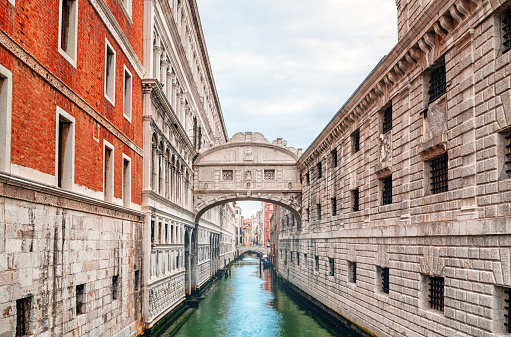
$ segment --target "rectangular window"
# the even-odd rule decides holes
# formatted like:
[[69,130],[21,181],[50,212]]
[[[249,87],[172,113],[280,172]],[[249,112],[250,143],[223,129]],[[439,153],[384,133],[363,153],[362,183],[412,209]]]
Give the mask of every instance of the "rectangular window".
[[0,171],[10,172],[11,135],[11,127],[12,105],[12,73],[0,64]]
[[222,170],[222,174],[224,182],[225,181],[233,181],[233,170]]
[[352,143],[352,153],[355,153],[359,151],[360,149],[360,129],[356,129],[351,135]]
[[502,170],[502,174],[501,178],[504,179],[511,177],[511,131],[507,131],[505,132],[501,132],[500,134],[501,146],[503,153],[503,162],[504,164]]
[[317,164],[317,176],[318,180],[320,178],[322,178],[322,164],[323,163],[319,162]]
[[333,260],[333,258],[329,258],[329,276],[334,276],[335,272],[334,258]]
[[332,167],[337,167],[337,160],[338,162],[337,153],[337,149],[335,149],[331,151],[331,157],[332,163]]
[[287,265],[287,250],[285,250],[284,260],[284,264]]
[[428,93],[429,95],[429,103],[432,103],[446,93],[446,71],[445,62],[442,60],[441,64],[432,70],[429,85],[429,89]]
[[319,271],[319,257],[317,254],[315,257],[315,270],[318,271]]
[[151,222],[151,243],[154,243],[155,241],[155,222],[153,219]]
[[264,179],[267,180],[275,180],[275,170],[264,170]]
[[354,283],[356,283],[357,275],[357,263],[355,262],[348,261],[348,278],[349,282]]
[[306,269],[307,267],[307,254],[304,253],[304,265]]
[[306,181],[307,185],[310,185],[310,174],[308,171],[306,174]]
[[85,288],[85,284],[81,284],[76,286],[76,314],[77,316],[85,313]]
[[129,207],[131,206],[131,162],[129,158],[124,156],[123,161],[123,202],[124,206]]
[[57,113],[56,154],[56,168],[57,186],[66,189],[71,190],[74,182],[74,133],[75,129],[74,124],[75,119],[63,110],[57,107]]
[[32,297],[27,297],[16,300],[16,337],[20,337],[28,334],[29,330],[29,320],[31,307]]
[[116,55],[115,51],[108,41],[106,41],[105,46],[105,97],[115,106],[115,83],[116,61]]
[[359,199],[359,190],[358,188],[351,191],[352,197],[352,210],[354,211],[358,211],[360,210]]
[[103,184],[104,200],[111,202],[113,201],[114,177],[114,151],[113,147],[104,140],[104,169],[103,167],[104,175]]
[[297,265],[300,265],[300,257],[299,252],[296,252],[296,255]]
[[123,112],[124,116],[127,120],[131,122],[132,114],[132,76],[131,74],[125,66],[124,72],[124,76],[123,97]]
[[112,278],[112,296],[113,300],[117,300],[119,296],[119,277],[118,275],[114,275]]
[[382,204],[385,205],[392,204],[392,175],[390,175],[380,180],[382,181],[381,182],[382,188]]
[[441,311],[445,310],[444,309],[444,277],[428,277],[428,281],[429,291],[428,300],[430,308]]
[[293,263],[293,252],[290,252],[290,262]]
[[377,267],[377,281],[379,285],[380,292],[387,294],[389,294],[389,268]]
[[135,270],[134,279],[134,288],[136,292],[140,291],[140,274],[139,270]]
[[78,0],[61,0],[59,3],[60,8],[59,17],[59,53],[65,57],[73,66],[76,66],[77,40],[78,9]]
[[337,214],[337,204],[336,197],[335,197],[331,199],[332,211],[332,216],[336,216]]
[[384,134],[388,132],[392,129],[392,106],[390,106],[383,112],[382,119],[382,133],[384,133]]
[[321,204],[317,204],[317,216],[318,220],[321,220]]
[[508,9],[502,16],[502,35],[503,49],[502,53],[505,53],[511,49],[511,9]]
[[430,190],[432,194],[440,193],[448,191],[448,155],[449,154],[445,153],[435,158],[430,161]]

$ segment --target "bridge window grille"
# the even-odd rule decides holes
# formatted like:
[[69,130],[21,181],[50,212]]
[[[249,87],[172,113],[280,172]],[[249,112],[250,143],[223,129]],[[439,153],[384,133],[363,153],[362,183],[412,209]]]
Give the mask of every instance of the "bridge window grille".
[[315,257],[315,270],[318,271],[319,271],[319,257],[317,254]]
[[386,205],[392,204],[392,175],[390,175],[382,179],[382,195],[383,199],[381,204]]
[[383,116],[382,123],[382,131],[384,134],[388,132],[392,129],[392,106],[389,106],[384,112],[382,118]]
[[444,309],[444,277],[429,277],[429,300],[430,308],[441,311],[445,310]]
[[31,306],[31,297],[27,297],[16,300],[16,337],[20,336],[20,337],[28,334],[29,321],[29,317]]
[[348,261],[348,274],[349,282],[354,283],[356,283],[357,275],[357,264],[356,262]]
[[360,210],[359,197],[359,190],[358,188],[354,190],[352,190],[352,210],[354,211],[358,211]]
[[435,158],[431,160],[431,166],[430,164],[431,171],[431,175],[430,184],[432,194],[440,193],[448,191],[448,154],[444,152],[444,154]]
[[360,129],[356,129],[351,135],[352,142],[352,146],[353,152],[354,153],[358,152],[360,149]]
[[442,96],[446,91],[446,69],[445,64],[443,61],[440,66],[434,69],[431,74],[429,90],[429,103],[433,102]]
[[510,176],[511,178],[511,131],[508,131],[503,134],[504,138],[504,154],[505,160],[504,158],[505,166],[505,171],[509,178]]
[[322,178],[322,164],[323,163],[319,162],[317,164],[317,177],[318,179]]
[[502,27],[503,33],[502,37],[503,43],[503,53],[505,53],[511,49],[511,9],[509,9],[503,14],[502,21]]
[[338,159],[337,154],[337,149],[333,149],[331,152],[332,163],[332,167],[337,167],[337,163]]
[[381,287],[381,291],[384,293],[389,294],[389,268],[378,267],[378,273],[380,277]]
[[337,214],[337,204],[336,197],[335,197],[331,199],[332,209],[332,216],[336,216]]
[[275,170],[264,170],[264,179],[267,180],[275,180]]
[[511,288],[505,288],[504,293],[504,325],[507,333],[511,333]]
[[223,180],[226,181],[233,181],[233,170],[222,170]]
[[334,276],[335,271],[334,260],[333,258],[329,258],[329,274],[330,276]]

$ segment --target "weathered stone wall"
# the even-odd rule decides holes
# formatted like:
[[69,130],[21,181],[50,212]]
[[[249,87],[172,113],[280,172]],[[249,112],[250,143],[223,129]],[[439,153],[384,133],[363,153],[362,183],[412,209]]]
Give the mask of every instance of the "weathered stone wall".
[[[281,224],[278,266],[282,276],[337,312],[378,336],[450,336],[455,335],[492,336],[504,332],[504,291],[511,286],[509,276],[511,177],[506,172],[505,134],[511,126],[509,115],[509,53],[502,53],[501,14],[507,3],[479,1],[428,1],[425,11],[434,9],[434,14],[416,18],[408,33],[376,68],[299,160],[303,181],[311,181],[303,187],[303,227]],[[447,191],[438,193],[431,192],[431,160],[443,153],[448,154]],[[428,91],[431,74],[443,61],[446,68],[446,93],[430,104]],[[444,281],[443,310],[432,309],[429,302],[430,279],[441,276]],[[392,202],[383,205],[383,178],[392,175]],[[385,134],[382,130],[383,111],[392,106],[392,129]],[[382,268],[389,269],[389,294],[382,291]],[[360,130],[360,151],[354,151],[354,131]],[[359,190],[359,210],[354,209],[354,191]],[[352,282],[354,263],[356,263],[356,281]],[[337,166],[333,162],[333,151],[337,151]],[[317,166],[321,161],[321,176]]]

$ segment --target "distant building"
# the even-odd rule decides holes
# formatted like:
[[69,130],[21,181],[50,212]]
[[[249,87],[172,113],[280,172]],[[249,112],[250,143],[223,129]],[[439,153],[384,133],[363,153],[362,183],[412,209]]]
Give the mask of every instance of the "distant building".
[[276,205],[268,203],[264,202],[266,203],[263,203],[263,207],[264,231],[264,241],[263,245],[266,246],[270,245],[269,244],[270,234],[270,219],[273,214],[274,214]]

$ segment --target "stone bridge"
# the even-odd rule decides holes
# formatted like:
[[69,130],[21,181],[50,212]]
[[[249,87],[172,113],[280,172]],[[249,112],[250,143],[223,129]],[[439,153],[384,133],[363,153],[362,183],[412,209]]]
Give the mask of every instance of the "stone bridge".
[[267,254],[269,248],[268,248],[261,246],[254,246],[251,245],[247,246],[240,246],[237,250],[240,255],[250,251],[250,252],[254,252],[260,254],[261,256]]
[[193,166],[195,172],[194,181],[194,205],[197,222],[204,213],[213,207],[229,202],[246,200],[253,201],[264,201],[282,206],[292,212],[299,223],[301,223],[301,185],[297,162],[301,155],[301,149],[295,149],[287,146],[286,142],[279,138],[271,143],[260,133],[236,133],[227,143],[221,144],[217,141],[212,147],[204,149],[195,160]]

